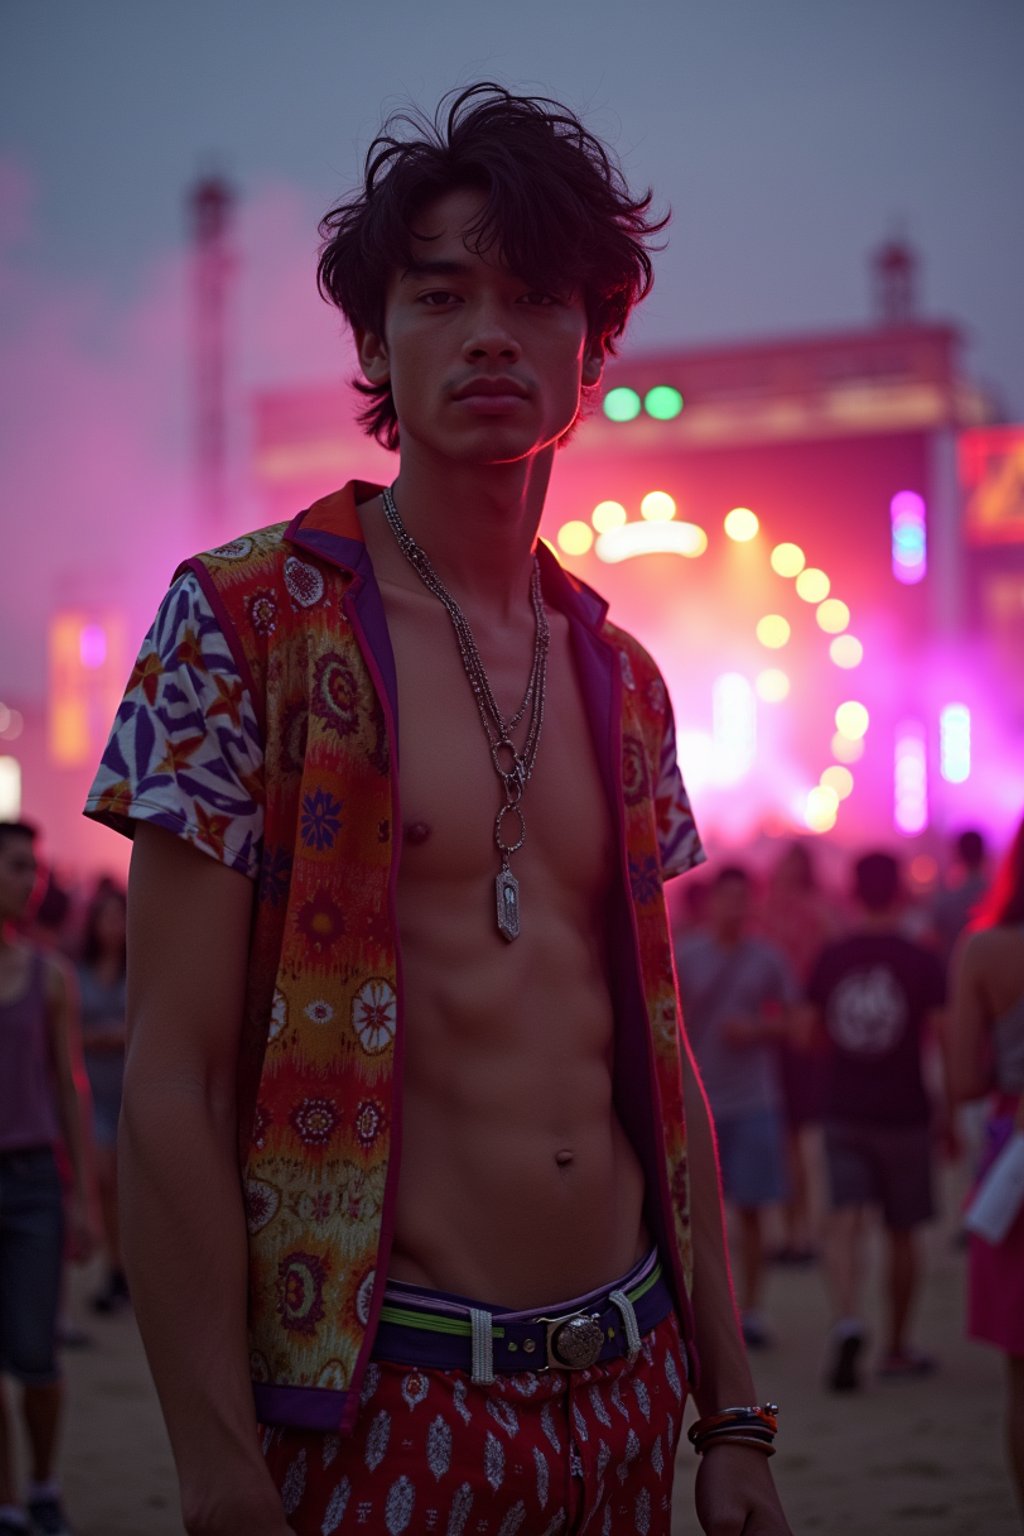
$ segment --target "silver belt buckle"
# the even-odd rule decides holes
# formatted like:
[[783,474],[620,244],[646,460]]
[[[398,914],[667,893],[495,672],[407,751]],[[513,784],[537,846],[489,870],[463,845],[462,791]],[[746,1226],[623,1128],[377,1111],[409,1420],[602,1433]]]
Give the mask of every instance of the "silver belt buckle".
[[541,1319],[547,1323],[546,1340],[547,1363],[550,1368],[574,1370],[586,1369],[597,1362],[605,1338],[598,1313],[579,1313],[558,1319]]

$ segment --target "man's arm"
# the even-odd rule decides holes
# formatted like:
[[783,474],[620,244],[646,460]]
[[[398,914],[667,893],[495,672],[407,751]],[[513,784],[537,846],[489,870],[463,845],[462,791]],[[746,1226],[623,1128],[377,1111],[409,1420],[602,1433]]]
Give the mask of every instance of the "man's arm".
[[946,1017],[941,1033],[949,1093],[953,1103],[981,1098],[993,1088],[993,1063],[990,1014],[985,994],[980,952],[987,934],[980,932],[963,939],[954,955],[953,966],[955,977],[952,1006]]
[[[752,1405],[758,1401],[735,1309],[726,1245],[716,1150],[709,1111],[697,1070],[687,1046],[685,1102],[694,1260],[693,1305],[701,1374],[695,1400],[701,1417],[728,1407]],[[708,1448],[702,1457],[696,1485],[696,1509],[704,1532],[712,1536],[789,1536],[789,1527],[782,1512],[766,1456],[756,1448],[719,1443]]]
[[128,1044],[119,1148],[124,1247],[134,1305],[177,1461],[185,1529],[193,1536],[284,1536],[289,1529],[259,1449],[246,1343],[247,1267],[244,1210],[236,1147],[236,1072],[252,908],[252,886],[246,878],[156,827],[140,823],[135,836],[128,902]]

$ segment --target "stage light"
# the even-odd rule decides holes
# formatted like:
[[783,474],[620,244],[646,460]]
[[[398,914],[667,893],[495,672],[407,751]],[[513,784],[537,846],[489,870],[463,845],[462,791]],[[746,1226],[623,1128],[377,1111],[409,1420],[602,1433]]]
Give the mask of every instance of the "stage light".
[[557,543],[564,553],[570,556],[582,556],[590,550],[594,540],[594,534],[590,526],[582,520],[572,520],[562,525],[557,534]]
[[736,542],[749,542],[757,536],[759,529],[759,520],[754,512],[748,508],[736,507],[727,514],[724,521],[724,531],[729,538]]
[[643,405],[648,415],[657,420],[672,420],[681,413],[684,403],[681,393],[672,386],[663,385],[654,387],[645,394]]
[[847,767],[840,765],[831,765],[823,771],[820,777],[820,784],[824,787],[831,789],[841,801],[847,798],[852,792],[854,785],[853,775]]
[[691,793],[696,789],[714,782],[715,774],[713,738],[709,732],[697,730],[683,730],[677,736],[677,755],[686,785]]
[[895,827],[904,835],[913,836],[925,830],[929,820],[926,751],[924,729],[918,721],[903,722],[897,729],[894,753],[894,795],[893,818]]
[[770,703],[782,702],[789,694],[791,685],[788,675],[780,669],[770,668],[761,672],[756,678],[755,687],[759,697],[765,702]]
[[830,588],[830,580],[825,572],[817,568],[807,567],[798,574],[796,580],[796,589],[799,596],[805,601],[812,604],[818,604],[828,596]]
[[860,640],[849,634],[841,634],[831,641],[829,649],[830,657],[834,664],[843,669],[852,669],[859,665],[863,658],[863,646]]
[[896,493],[890,501],[892,570],[896,579],[904,584],[915,584],[923,580],[927,569],[926,503],[917,492],[905,490]]
[[806,563],[806,558],[802,549],[794,543],[784,542],[774,546],[770,556],[770,562],[774,571],[782,577],[795,577],[802,571]]
[[791,626],[784,616],[774,614],[763,616],[758,622],[756,628],[756,634],[759,642],[768,649],[778,649],[783,647],[788,643],[791,633]]
[[627,511],[622,504],[613,500],[606,500],[601,502],[595,507],[591,516],[591,522],[594,528],[599,534],[627,523]]
[[689,558],[697,558],[707,549],[708,541],[705,531],[697,525],[676,521],[662,522],[634,522],[615,527],[599,535],[596,545],[596,552],[599,559],[606,563],[619,563],[630,558],[660,553],[673,554]]
[[752,688],[748,679],[740,673],[726,673],[716,678],[712,690],[712,711],[716,772],[721,782],[734,783],[746,776],[753,766],[756,752],[756,707]]
[[838,731],[833,737],[831,743],[831,751],[834,758],[840,763],[845,764],[854,763],[860,760],[864,752],[864,742],[863,738],[854,739],[846,736]]
[[640,505],[641,516],[646,520],[652,522],[661,522],[673,520],[677,509],[675,500],[666,492],[656,490],[648,493],[642,498]]
[[834,827],[837,817],[839,800],[835,791],[826,786],[820,785],[808,791],[805,804],[804,821],[809,830],[818,833],[829,831]]
[[24,718],[20,711],[10,708],[4,704],[0,704],[0,739],[12,741],[21,736],[24,726]]
[[611,390],[605,397],[603,403],[603,412],[609,420],[619,423],[633,420],[641,413],[641,400],[637,392],[629,388],[620,387]]
[[857,701],[846,701],[838,706],[835,712],[835,723],[839,734],[851,740],[858,740],[866,734],[869,724],[869,715],[865,706]]
[[81,630],[79,640],[80,657],[83,667],[93,670],[103,666],[107,656],[107,638],[102,626],[95,624],[85,624]]
[[22,784],[21,767],[18,759],[12,756],[0,756],[0,821],[17,821],[21,813],[22,794],[21,789]]
[[940,713],[940,771],[943,778],[949,783],[963,783],[969,778],[971,770],[971,713],[966,705],[955,703],[944,706]]
[[846,629],[850,620],[850,610],[844,602],[835,598],[828,598],[819,604],[816,613],[816,619],[819,626],[824,632],[835,635],[840,633]]

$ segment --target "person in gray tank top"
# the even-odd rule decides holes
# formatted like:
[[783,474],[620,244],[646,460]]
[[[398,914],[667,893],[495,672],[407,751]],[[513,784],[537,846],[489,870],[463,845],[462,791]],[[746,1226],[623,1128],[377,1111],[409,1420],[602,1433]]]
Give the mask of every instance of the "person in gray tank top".
[[[35,881],[34,828],[24,823],[0,823],[0,1295],[0,1370],[19,1382],[26,1435],[31,1455],[30,1477],[24,1506],[16,1497],[6,1403],[0,1397],[0,1536],[29,1531],[39,1536],[70,1536],[53,1464],[63,1406],[63,1385],[55,1351],[56,1323],[66,1225],[73,1258],[87,1259],[93,1247],[92,1202],[74,1065],[79,1051],[73,986],[61,963],[24,942],[15,928],[28,910]],[[60,1142],[72,1173],[65,1207],[55,1153]]]

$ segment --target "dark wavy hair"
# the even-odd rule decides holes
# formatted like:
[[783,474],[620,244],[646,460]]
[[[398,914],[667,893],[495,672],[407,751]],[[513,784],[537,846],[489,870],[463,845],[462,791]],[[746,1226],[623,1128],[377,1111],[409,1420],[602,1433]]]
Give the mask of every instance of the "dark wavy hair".
[[[95,966],[104,952],[99,930],[99,918],[103,907],[110,901],[117,902],[125,912],[127,908],[126,893],[120,884],[108,877],[102,877],[97,884],[86,911],[79,954],[80,962],[87,967]],[[126,940],[119,955],[122,975],[126,969]]]
[[[323,217],[317,277],[320,294],[339,309],[352,327],[383,335],[388,284],[393,272],[410,264],[415,220],[428,203],[456,189],[477,189],[486,197],[478,220],[469,233],[475,253],[496,248],[506,266],[529,283],[554,291],[568,284],[583,297],[591,340],[612,354],[634,306],[648,294],[654,278],[648,246],[669,220],[649,218],[651,191],[634,198],[608,150],[565,105],[545,98],[518,96],[490,81],[444,96],[432,121],[415,108],[390,115],[367,152],[362,186]],[[398,447],[399,431],[390,385],[355,379],[354,387],[368,399],[358,418],[365,431],[391,450]]]

